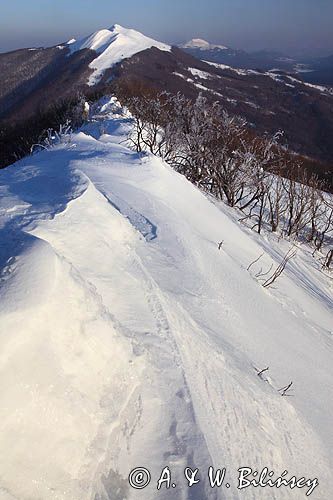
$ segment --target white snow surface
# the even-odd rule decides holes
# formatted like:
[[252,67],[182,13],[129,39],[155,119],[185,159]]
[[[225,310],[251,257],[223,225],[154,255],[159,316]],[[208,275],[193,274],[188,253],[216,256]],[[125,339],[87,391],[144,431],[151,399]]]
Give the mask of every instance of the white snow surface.
[[155,47],[163,51],[170,51],[171,47],[164,43],[152,39],[135,30],[125,28],[115,23],[110,29],[102,29],[81,40],[71,43],[69,47],[72,54],[83,49],[90,49],[98,52],[98,57],[91,62],[90,66],[94,71],[90,77],[88,84],[91,86],[96,85],[102,77],[105,71],[124,59],[132,57],[135,54],[150,48]]
[[209,79],[213,78],[213,75],[210,73],[205,72],[201,70],[194,68],[190,68],[189,66],[188,70],[192,75],[198,77],[202,79]]
[[253,74],[260,75],[264,75],[267,73],[259,72],[254,70],[235,68],[224,64],[211,62],[212,61],[204,61],[204,62],[210,65],[223,70],[229,70],[234,72],[240,75],[249,75]]
[[[321,500],[333,498],[332,473],[333,437],[332,290],[329,278],[323,274],[306,245],[302,246],[274,289],[264,289],[254,276],[259,264],[248,272],[248,264],[263,253],[262,266],[278,265],[291,243],[268,236],[259,236],[238,223],[238,214],[211,200],[163,162],[151,155],[138,156],[123,143],[130,121],[113,100],[105,101],[98,117],[73,136],[72,143],[38,153],[0,172],[0,500],[121,500],[304,499],[307,489],[249,488],[237,491],[238,468],[247,466],[259,471],[267,466],[277,477],[287,469],[290,475],[320,480],[310,498]],[[143,466],[151,470],[152,482],[145,490],[131,489],[127,478],[132,468]],[[208,467],[225,468],[231,488],[210,488],[207,473]],[[156,490],[156,483],[164,466],[169,466],[176,488]],[[200,483],[188,489],[183,472],[185,467],[200,468]],[[282,397],[277,390],[293,381],[292,397]],[[257,371],[269,366],[268,376],[258,377]]]

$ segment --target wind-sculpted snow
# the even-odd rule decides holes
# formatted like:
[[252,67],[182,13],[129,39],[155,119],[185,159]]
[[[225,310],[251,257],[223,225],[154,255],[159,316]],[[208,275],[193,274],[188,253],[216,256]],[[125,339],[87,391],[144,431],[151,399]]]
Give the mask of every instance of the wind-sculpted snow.
[[[306,246],[300,247],[295,261],[286,270],[275,289],[264,289],[246,268],[263,252],[261,266],[279,263],[290,243],[258,236],[241,226],[233,212],[209,200],[185,179],[152,155],[140,156],[121,144],[129,121],[110,109],[108,118],[103,112],[104,129],[111,133],[99,136],[98,118],[73,137],[72,145],[60,145],[0,172],[1,189],[0,378],[0,498],[76,500],[171,499],[212,500],[305,498],[306,489],[248,488],[244,491],[237,490],[238,468],[248,466],[260,471],[265,467],[279,475],[285,470],[296,477],[319,478],[319,485],[310,497],[319,500],[333,496],[331,475],[332,457],[332,314],[329,306],[330,284],[317,267]],[[128,480],[131,469],[145,467],[151,472],[151,484],[141,491],[131,487]],[[230,488],[210,488],[207,472],[209,467],[226,468]],[[176,488],[155,489],[163,467],[169,466]],[[185,467],[200,468],[200,483],[189,488],[184,475]],[[292,397],[281,397],[278,389],[292,382]],[[269,366],[269,372],[258,378],[257,371]]]
[[123,199],[119,199],[117,196],[113,196],[113,202],[106,194],[105,196],[111,205],[112,205],[123,215],[127,218],[130,222],[142,235],[147,241],[153,241],[157,236],[157,228],[151,221],[127,204]]

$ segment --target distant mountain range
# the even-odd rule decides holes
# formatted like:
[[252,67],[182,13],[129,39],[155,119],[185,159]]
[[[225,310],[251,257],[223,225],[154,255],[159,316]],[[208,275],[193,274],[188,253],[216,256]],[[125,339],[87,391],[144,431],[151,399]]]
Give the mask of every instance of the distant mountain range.
[[[296,63],[275,53],[264,52],[253,54],[216,45],[197,39],[185,44],[182,49],[154,40],[134,30],[115,25],[109,29],[101,30],[78,41],[74,40],[49,48],[22,49],[0,55],[0,129],[26,120],[42,109],[46,109],[59,100],[65,100],[80,92],[88,95],[116,84],[130,86],[139,94],[141,87],[167,91],[172,93],[181,92],[188,97],[194,99],[201,93],[211,100],[218,100],[229,113],[243,115],[257,133],[274,133],[278,130],[285,131],[285,140],[293,151],[323,162],[322,172],[324,176],[331,175],[326,163],[331,164],[333,157],[333,94],[326,86],[315,86],[302,81],[301,77],[311,73],[292,74],[286,69]],[[315,69],[319,73],[329,70],[331,59],[327,58]]]
[[299,74],[301,75],[303,80],[316,84],[333,85],[333,55],[329,57],[318,57],[308,56],[304,53],[298,57],[292,57],[279,52],[263,50],[251,53],[243,50],[234,49],[220,45],[216,45],[201,39],[193,39],[188,42],[179,46],[182,49],[193,56],[200,59],[221,64],[225,64],[234,68],[249,69],[257,69],[267,71],[277,69]]

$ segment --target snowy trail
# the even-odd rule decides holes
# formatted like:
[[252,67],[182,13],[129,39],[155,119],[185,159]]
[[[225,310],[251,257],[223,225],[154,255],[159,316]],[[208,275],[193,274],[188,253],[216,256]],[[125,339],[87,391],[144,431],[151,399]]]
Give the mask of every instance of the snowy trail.
[[[259,471],[268,466],[278,476],[285,470],[298,477],[319,478],[320,485],[310,497],[316,500],[328,499],[333,492],[331,475],[333,440],[331,431],[333,394],[331,289],[302,248],[276,290],[264,290],[246,270],[248,264],[264,251],[264,263],[278,262],[288,246],[255,235],[239,225],[227,209],[213,204],[188,182],[153,156],[140,157],[119,143],[128,122],[117,116],[110,118],[108,135],[76,133],[72,147],[60,146],[27,159],[27,164],[14,166],[1,173],[0,327],[1,333],[0,376],[0,446],[5,452],[0,460],[0,498],[27,500],[47,499],[94,500],[153,499],[197,500],[276,499],[305,498],[306,490],[250,488],[241,492],[237,490],[238,467],[249,466]],[[130,488],[127,477],[132,468],[145,466],[152,472],[152,483],[142,491]],[[207,476],[208,467],[226,468],[231,488],[210,488]],[[176,489],[156,491],[157,481],[163,468],[169,466]],[[188,489],[183,472],[185,467],[200,468],[201,483]],[[292,398],[282,398],[276,390],[292,380],[296,386]],[[269,384],[258,377],[253,367],[270,366]],[[224,238],[223,252],[218,250],[217,242]]]
[[[134,358],[144,359],[145,369],[139,385],[125,406],[121,408],[117,422],[111,429],[111,434],[107,439],[110,443],[99,464],[96,474],[101,477],[110,475],[110,469],[125,472],[141,464],[145,446],[134,446],[132,439],[137,427],[152,442],[145,460],[157,477],[165,461],[178,469],[178,473],[186,467],[191,465],[197,453],[194,443],[207,463],[211,461],[205,448],[205,441],[196,423],[177,348],[170,331],[170,326],[153,282],[139,259],[130,247],[141,242],[129,222],[117,214],[116,209],[105,203],[101,195],[90,185],[84,195],[51,223],[41,224],[34,233],[49,242],[59,255],[66,259],[81,277],[89,283],[103,299],[103,305],[107,311],[116,311],[115,321],[119,329],[129,341]],[[202,491],[198,488],[195,496],[179,492],[174,498],[202,498]],[[115,455],[114,444],[119,438],[122,433],[122,448]],[[124,234],[127,246],[118,248],[118,236]],[[206,498],[216,498],[216,493],[207,491]],[[88,247],[89,257],[82,250],[82,244]],[[115,229],[109,219],[118,219]],[[118,455],[124,455],[125,469]],[[72,227],[72,236],[68,236],[68,227]],[[96,208],[98,204],[105,214],[100,213]],[[140,497],[147,498],[146,490]],[[177,409],[174,403],[173,398],[177,398]],[[161,412],[156,424],[154,419]],[[91,213],[91,207],[95,207],[95,213]],[[123,302],[124,294],[129,298]],[[152,499],[156,493],[151,491]],[[150,414],[156,414],[153,420]]]

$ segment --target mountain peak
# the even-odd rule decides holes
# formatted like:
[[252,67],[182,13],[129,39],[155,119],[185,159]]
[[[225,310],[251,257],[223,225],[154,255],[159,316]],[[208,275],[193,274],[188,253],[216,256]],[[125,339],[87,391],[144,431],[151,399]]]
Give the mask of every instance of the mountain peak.
[[126,28],[118,24],[115,24],[108,29],[102,29],[70,45],[71,54],[84,49],[94,50],[98,55],[89,66],[96,71],[90,76],[89,85],[95,85],[102,77],[105,71],[124,59],[131,57],[135,54],[150,48],[155,47],[163,51],[170,51],[171,47],[164,43],[154,40],[135,30]]
[[113,24],[109,29],[111,31],[120,31],[125,29],[127,28],[125,28],[119,24],[115,24],[117,23]]
[[180,46],[182,48],[189,49],[210,50],[218,49],[222,50],[226,50],[228,48],[222,45],[213,44],[203,39],[199,38],[195,38]]

